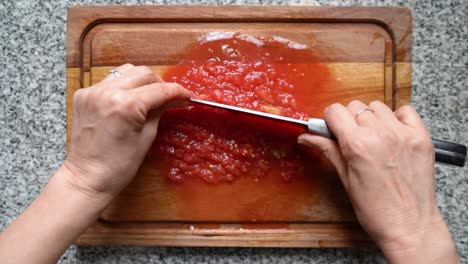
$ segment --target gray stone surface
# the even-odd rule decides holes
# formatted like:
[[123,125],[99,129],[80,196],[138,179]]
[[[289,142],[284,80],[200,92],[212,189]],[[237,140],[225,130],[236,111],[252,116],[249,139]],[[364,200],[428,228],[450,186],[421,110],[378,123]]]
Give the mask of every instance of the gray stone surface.
[[[401,5],[411,7],[414,15],[413,102],[435,137],[458,141],[468,146],[468,71],[468,0],[374,1],[370,0],[326,1],[287,1],[273,0],[263,1],[207,0],[193,1],[141,1],[137,0],[121,1],[65,1],[5,0],[0,2],[0,207],[0,229],[5,228],[38,194],[56,168],[60,165],[65,156],[65,27],[67,7],[75,5],[98,4],[262,4],[349,5]],[[61,263],[124,263],[128,262],[159,263],[383,263],[384,259],[377,250],[346,249],[271,249],[132,247],[101,247],[79,248],[72,246],[61,259]],[[463,262],[468,262],[468,165],[463,169],[436,165],[436,187],[438,203],[450,227]]]

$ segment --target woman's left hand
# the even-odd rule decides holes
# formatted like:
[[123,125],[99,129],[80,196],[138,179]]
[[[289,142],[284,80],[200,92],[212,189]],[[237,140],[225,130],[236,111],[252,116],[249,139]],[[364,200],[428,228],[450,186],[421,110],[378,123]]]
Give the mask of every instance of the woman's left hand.
[[191,93],[175,83],[166,83],[146,66],[134,66],[130,64],[125,64],[115,69],[117,73],[108,75],[104,80],[93,86],[78,90],[73,97],[72,129],[70,149],[64,165],[71,173],[70,182],[74,187],[88,195],[104,195],[112,198],[116,195],[132,180],[156,136],[157,128],[163,110],[169,106],[185,104]]

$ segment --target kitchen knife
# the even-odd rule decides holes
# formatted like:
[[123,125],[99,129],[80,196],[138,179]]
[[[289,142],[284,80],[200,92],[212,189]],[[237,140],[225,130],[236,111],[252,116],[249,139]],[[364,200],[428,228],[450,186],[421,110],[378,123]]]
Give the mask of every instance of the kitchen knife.
[[[212,106],[244,113],[268,118],[289,123],[293,123],[302,126],[306,128],[308,132],[321,135],[330,138],[335,139],[334,135],[330,131],[326,123],[323,119],[312,118],[307,120],[301,120],[277,115],[253,110],[233,106],[224,104],[191,98],[190,101],[195,103]],[[435,158],[436,162],[463,167],[465,163],[467,151],[467,147],[463,145],[451,142],[436,139],[432,139],[435,150]]]

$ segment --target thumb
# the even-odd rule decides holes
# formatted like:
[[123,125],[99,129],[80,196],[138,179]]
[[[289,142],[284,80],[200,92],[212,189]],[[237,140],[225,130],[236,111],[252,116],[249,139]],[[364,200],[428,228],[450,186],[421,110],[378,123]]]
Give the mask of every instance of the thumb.
[[146,121],[142,131],[144,140],[148,138],[154,138],[156,135],[157,128],[161,115],[167,108],[174,107],[182,107],[187,105],[190,97],[190,92],[178,84],[176,83],[154,83],[136,88],[129,91],[130,95],[135,97],[147,107]]
[[170,108],[179,107],[184,107],[188,105],[188,101],[184,99],[173,99],[173,100],[166,103],[157,109],[154,109],[150,111],[147,115],[147,119],[142,132],[144,134],[144,138],[150,138],[152,142],[156,136],[156,134],[159,122],[164,111]]
[[298,143],[305,146],[310,147],[317,150],[329,160],[335,167],[344,185],[347,186],[345,163],[341,151],[337,142],[333,140],[322,136],[309,134],[303,134],[298,137]]

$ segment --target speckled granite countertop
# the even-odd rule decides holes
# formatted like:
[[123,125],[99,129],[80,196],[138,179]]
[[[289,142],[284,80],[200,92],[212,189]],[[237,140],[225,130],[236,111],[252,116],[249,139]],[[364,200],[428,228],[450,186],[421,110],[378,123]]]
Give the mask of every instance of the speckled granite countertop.
[[[382,1],[374,0],[323,1],[283,1],[279,0],[251,1],[224,0],[218,1],[201,0],[192,2],[183,0],[173,1],[145,1],[141,0],[115,1],[71,1],[5,0],[0,2],[0,208],[0,229],[5,228],[38,194],[56,168],[60,165],[65,156],[65,36],[67,7],[75,5],[104,4],[250,4],[339,5],[401,5],[411,7],[414,16],[413,103],[423,117],[434,137],[456,141],[468,145],[468,0],[454,0]],[[79,248],[72,246],[61,259],[61,263],[124,263],[128,262],[157,263],[381,263],[385,262],[378,250],[366,249],[272,249],[133,247],[99,247]],[[450,227],[463,263],[468,262],[468,172],[468,165],[463,169],[436,165],[436,187],[438,203]]]

